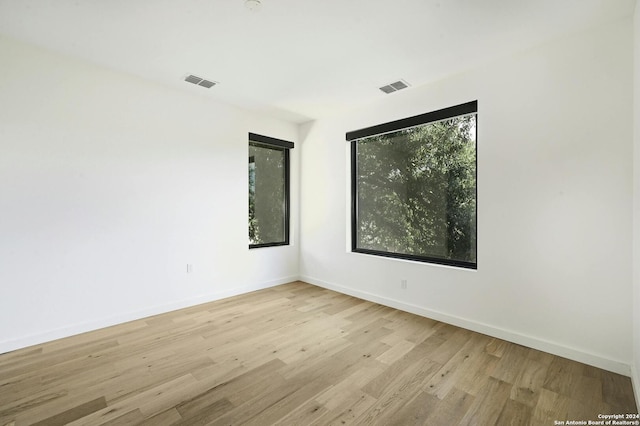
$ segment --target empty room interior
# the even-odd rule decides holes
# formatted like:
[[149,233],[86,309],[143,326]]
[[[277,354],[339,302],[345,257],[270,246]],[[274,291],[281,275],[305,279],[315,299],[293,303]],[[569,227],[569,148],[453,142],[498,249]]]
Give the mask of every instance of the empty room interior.
[[286,0],[84,1],[0,0],[0,425],[233,424],[280,425],[640,424],[640,0],[443,1],[439,0]]

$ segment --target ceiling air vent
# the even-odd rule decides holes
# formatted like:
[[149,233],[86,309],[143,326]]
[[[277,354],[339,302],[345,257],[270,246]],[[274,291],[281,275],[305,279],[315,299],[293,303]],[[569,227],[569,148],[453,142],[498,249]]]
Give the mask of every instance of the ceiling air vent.
[[379,88],[382,91],[387,94],[393,93],[393,92],[407,88],[409,85],[406,81],[402,80],[397,81]]
[[201,78],[194,75],[188,75],[184,80],[191,83],[207,88],[210,88],[219,83]]

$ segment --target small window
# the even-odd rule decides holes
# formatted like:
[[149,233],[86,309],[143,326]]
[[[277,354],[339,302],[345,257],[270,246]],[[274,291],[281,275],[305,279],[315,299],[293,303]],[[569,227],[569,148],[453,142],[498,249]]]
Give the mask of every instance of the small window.
[[249,192],[249,218],[248,222],[249,234],[249,248],[289,245],[289,150],[295,147],[293,143],[265,136],[249,133],[249,166],[248,170]]
[[347,133],[347,140],[351,142],[352,182],[352,252],[414,260],[477,269],[476,240],[476,152],[477,100],[468,103]]

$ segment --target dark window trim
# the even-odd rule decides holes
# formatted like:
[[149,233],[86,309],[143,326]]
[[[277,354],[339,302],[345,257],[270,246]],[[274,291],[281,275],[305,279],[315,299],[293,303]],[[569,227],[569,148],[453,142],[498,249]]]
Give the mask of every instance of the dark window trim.
[[[289,151],[294,148],[294,143],[279,139],[252,133],[249,133],[249,143],[254,143],[258,145],[264,145],[269,148],[282,150],[284,153],[285,189],[284,212],[285,227],[284,232],[284,241],[256,244],[249,244],[249,249],[282,246],[290,245],[290,156]],[[251,162],[251,157],[248,161]]]
[[[395,131],[469,114],[477,114],[477,100],[463,104],[411,117],[390,122],[346,133],[346,140],[351,143],[351,251],[355,253],[366,254],[399,259],[477,270],[478,264],[476,253],[476,262],[469,262],[452,259],[424,256],[357,248],[357,179],[358,174],[357,165],[357,140],[367,137]],[[476,175],[476,186],[475,190],[476,208],[475,228],[476,232],[476,248],[477,246],[478,201],[478,178],[477,169],[478,161],[477,148],[478,120],[476,116],[476,128],[475,141],[476,155],[475,159]]]
[[374,255],[384,257],[407,260],[425,263],[439,264],[440,265],[457,267],[476,270],[477,268],[477,263],[463,261],[452,259],[445,259],[436,257],[420,256],[399,253],[378,251],[366,249],[352,249],[352,252],[356,253]]
[[467,114],[477,113],[477,101],[472,101],[467,103],[454,106],[414,116],[353,131],[346,133],[346,141],[352,141],[371,136],[377,135],[426,124],[431,122],[438,121]]
[[249,133],[249,141],[261,143],[267,145],[275,146],[288,149],[294,149],[294,143],[287,141],[267,136],[251,133]]

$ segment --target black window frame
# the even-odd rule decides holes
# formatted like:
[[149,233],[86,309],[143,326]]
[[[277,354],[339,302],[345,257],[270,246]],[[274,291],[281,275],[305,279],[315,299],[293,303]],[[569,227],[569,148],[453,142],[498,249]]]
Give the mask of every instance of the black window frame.
[[[249,249],[282,246],[290,245],[290,153],[289,151],[294,148],[294,143],[284,140],[250,132],[248,137],[249,145],[260,146],[260,147],[283,151],[284,165],[284,241],[255,244],[249,244]],[[251,156],[248,161],[251,162]]]
[[[477,270],[478,265],[477,253],[478,193],[478,174],[477,170],[478,162],[478,140],[477,136],[478,122],[478,100],[406,118],[352,131],[346,133],[346,139],[351,145],[351,251],[357,253],[436,264]],[[475,196],[476,204],[474,230],[475,230],[476,258],[475,262],[427,256],[421,256],[409,254],[366,249],[357,247],[358,235],[358,190],[357,146],[358,140],[372,136],[380,135],[448,119],[471,114],[476,114],[475,141]]]

